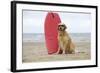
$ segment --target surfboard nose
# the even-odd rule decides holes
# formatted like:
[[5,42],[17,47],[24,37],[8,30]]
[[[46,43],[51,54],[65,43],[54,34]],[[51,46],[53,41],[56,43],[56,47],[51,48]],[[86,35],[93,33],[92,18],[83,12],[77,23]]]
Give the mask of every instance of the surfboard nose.
[[44,25],[45,37],[46,46],[48,51],[48,54],[52,54],[57,52],[58,50],[58,38],[57,40],[58,32],[58,24],[62,22],[61,21],[59,15],[57,13],[49,12],[48,13],[46,17]]

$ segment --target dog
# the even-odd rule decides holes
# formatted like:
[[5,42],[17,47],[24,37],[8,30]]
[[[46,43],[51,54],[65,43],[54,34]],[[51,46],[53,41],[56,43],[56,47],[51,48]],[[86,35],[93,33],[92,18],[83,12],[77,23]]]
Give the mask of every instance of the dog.
[[67,28],[65,24],[63,23],[59,23],[58,28],[58,41],[59,45],[58,54],[63,54],[61,53],[70,54],[75,53],[75,45],[72,41],[72,40],[67,31],[65,31]]

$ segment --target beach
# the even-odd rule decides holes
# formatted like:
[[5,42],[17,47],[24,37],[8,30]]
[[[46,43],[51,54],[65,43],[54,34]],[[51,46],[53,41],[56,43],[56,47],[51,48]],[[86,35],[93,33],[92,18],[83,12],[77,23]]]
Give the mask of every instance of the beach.
[[[86,34],[87,33],[83,34],[72,34],[71,37],[72,38],[74,42],[76,47],[75,50],[75,54],[56,54],[48,55],[47,49],[45,44],[45,40],[43,34],[39,34],[35,35],[37,37],[33,37],[33,35],[28,36],[30,35],[28,33],[26,38],[26,36],[23,36],[23,41],[22,56],[22,61],[23,63],[38,62],[42,62],[57,61],[67,61],[71,60],[69,61],[78,60],[86,60],[91,59],[91,42],[90,38],[91,38],[90,34]],[[36,39],[33,39],[34,38]]]

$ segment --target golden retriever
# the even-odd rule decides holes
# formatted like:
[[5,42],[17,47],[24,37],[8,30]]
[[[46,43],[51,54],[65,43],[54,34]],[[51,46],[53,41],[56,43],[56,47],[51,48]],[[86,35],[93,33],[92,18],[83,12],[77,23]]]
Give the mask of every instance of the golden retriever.
[[58,28],[58,40],[59,46],[58,53],[60,54],[64,53],[67,54],[71,54],[75,52],[75,46],[72,41],[70,36],[69,35],[67,31],[65,31],[67,28],[65,24],[63,23],[59,23]]

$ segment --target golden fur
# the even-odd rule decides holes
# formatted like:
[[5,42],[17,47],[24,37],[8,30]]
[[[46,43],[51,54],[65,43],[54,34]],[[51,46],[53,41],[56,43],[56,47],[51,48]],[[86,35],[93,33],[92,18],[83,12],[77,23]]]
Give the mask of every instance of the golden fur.
[[58,53],[60,54],[64,53],[67,54],[71,54],[75,52],[75,46],[72,41],[70,36],[69,35],[67,31],[64,30],[68,27],[64,26],[66,25],[61,23],[58,25],[58,39],[59,45],[59,49]]

